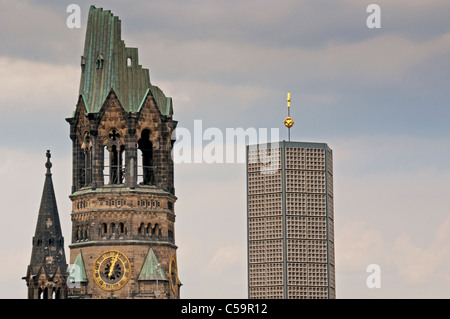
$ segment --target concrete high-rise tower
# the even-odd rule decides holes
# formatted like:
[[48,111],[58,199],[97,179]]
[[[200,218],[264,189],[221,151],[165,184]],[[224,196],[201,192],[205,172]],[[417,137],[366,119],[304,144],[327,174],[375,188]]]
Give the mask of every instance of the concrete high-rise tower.
[[247,201],[248,235],[248,298],[284,298],[288,299],[305,298],[335,298],[334,222],[333,207],[333,170],[332,151],[326,144],[282,141],[277,143],[260,144],[247,146]]

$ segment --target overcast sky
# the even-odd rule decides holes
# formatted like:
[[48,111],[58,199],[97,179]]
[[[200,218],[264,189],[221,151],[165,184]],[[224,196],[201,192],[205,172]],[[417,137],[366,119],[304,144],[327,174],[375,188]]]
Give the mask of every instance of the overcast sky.
[[[71,116],[77,100],[87,15],[90,4],[110,10],[122,20],[122,36],[127,47],[139,47],[139,63],[150,70],[151,82],[173,98],[175,119],[180,127],[192,129],[194,120],[202,120],[203,128],[280,128],[280,139],[288,138],[284,125],[286,92],[291,92],[291,114],[295,121],[291,134],[291,140],[327,143],[334,151],[335,230],[337,298],[450,298],[450,205],[450,124],[450,2],[446,0],[370,0],[313,0],[117,1],[66,1],[0,0],[0,184],[3,226],[0,235],[0,252],[3,268],[0,274],[0,298],[26,298],[25,274],[31,255],[31,241],[34,234],[44,180],[46,150],[51,149],[55,190],[66,245],[70,244],[71,142],[66,118]],[[182,298],[247,298],[246,205],[245,164],[177,164],[175,168],[176,206],[176,239]],[[81,29],[69,29],[66,25],[67,7],[72,2],[81,7]],[[366,6],[376,2],[381,8],[381,29],[368,29]],[[381,268],[381,289],[368,289],[366,266],[377,263]]]

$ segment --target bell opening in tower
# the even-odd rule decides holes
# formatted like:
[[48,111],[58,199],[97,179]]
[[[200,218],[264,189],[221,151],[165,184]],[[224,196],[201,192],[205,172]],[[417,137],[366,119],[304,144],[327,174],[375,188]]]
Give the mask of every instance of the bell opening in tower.
[[153,154],[153,146],[150,140],[150,130],[144,129],[141,134],[141,138],[138,141],[138,184],[143,185],[150,185],[154,184]]

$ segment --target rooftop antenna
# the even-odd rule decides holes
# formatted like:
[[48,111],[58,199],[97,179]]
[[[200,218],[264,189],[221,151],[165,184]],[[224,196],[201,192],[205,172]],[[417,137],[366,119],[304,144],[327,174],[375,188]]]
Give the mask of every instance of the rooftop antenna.
[[290,103],[291,101],[290,96],[290,92],[288,92],[287,95],[287,103],[288,115],[285,119],[284,121],[284,125],[288,128],[288,140],[290,143],[290,128],[294,125],[294,121],[292,117],[290,117]]

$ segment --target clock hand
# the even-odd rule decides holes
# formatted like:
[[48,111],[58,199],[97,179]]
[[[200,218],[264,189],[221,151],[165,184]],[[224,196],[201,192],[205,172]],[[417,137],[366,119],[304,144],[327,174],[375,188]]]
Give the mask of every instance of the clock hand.
[[110,278],[113,273],[114,267],[116,263],[119,256],[119,253],[117,253],[117,254],[114,258],[111,265],[110,270],[108,274],[108,278],[109,276]]

